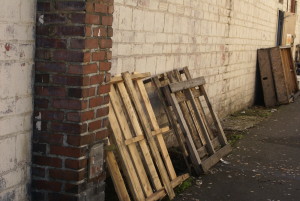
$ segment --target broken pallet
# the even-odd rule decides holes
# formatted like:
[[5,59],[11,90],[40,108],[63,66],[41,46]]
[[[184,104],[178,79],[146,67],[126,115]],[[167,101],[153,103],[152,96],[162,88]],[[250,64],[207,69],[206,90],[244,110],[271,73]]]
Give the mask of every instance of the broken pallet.
[[[175,131],[178,123],[181,130],[184,135],[184,140],[180,133],[182,132],[175,132],[176,135],[180,135],[177,138],[185,142],[179,143],[179,144],[185,147],[182,149],[187,149],[193,167],[196,173],[206,172],[222,158],[231,152],[231,147],[228,143],[219,120],[213,109],[204,87],[205,81],[203,77],[192,79],[187,66],[181,71],[175,70],[153,77],[152,80],[158,89],[160,89],[166,103],[165,105],[168,117],[170,118],[171,125]],[[209,124],[207,116],[204,111],[201,101],[205,102],[217,133],[213,132]],[[204,101],[199,99],[204,96]]]

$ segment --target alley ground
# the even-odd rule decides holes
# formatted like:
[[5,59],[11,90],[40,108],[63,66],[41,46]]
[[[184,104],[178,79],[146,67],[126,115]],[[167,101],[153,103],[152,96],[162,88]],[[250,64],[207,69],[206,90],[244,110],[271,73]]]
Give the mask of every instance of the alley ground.
[[212,168],[209,174],[202,176],[196,183],[199,185],[194,185],[176,198],[175,201],[300,201],[300,97],[295,102],[289,105],[282,106],[267,120],[260,123],[249,131],[235,146],[232,154],[224,159],[230,164],[220,163]]

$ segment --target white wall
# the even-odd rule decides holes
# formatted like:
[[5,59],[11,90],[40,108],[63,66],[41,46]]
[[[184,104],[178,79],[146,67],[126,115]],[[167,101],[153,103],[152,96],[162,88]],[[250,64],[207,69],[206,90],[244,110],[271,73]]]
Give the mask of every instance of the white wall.
[[32,99],[34,48],[35,0],[1,0],[0,11],[0,154],[0,200],[15,200],[19,201],[28,200],[28,190],[30,179],[30,166],[32,123],[32,112],[33,110]]
[[188,65],[194,77],[204,76],[207,82],[206,88],[219,115],[223,116],[253,104],[254,98],[256,63],[256,52],[257,48],[275,46],[277,27],[277,21],[278,9],[286,10],[286,0],[281,4],[276,0],[148,0],[115,0],[114,27],[113,61],[112,74],[118,74],[124,71],[150,72],[156,74]]

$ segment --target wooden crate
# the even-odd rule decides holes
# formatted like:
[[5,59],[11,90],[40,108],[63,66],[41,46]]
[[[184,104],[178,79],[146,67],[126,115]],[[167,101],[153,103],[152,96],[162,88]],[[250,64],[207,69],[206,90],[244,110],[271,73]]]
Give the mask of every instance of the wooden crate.
[[[205,81],[203,77],[192,79],[192,78],[187,67],[181,71],[175,70],[152,78],[157,88],[161,90],[161,98],[166,102],[165,106],[168,114],[167,115],[170,119],[171,125],[175,131],[179,127],[181,132],[175,132],[180,142],[179,144],[184,147],[183,149],[187,150],[193,168],[197,174],[201,174],[202,172],[206,172],[224,156],[231,152],[231,147],[228,143],[218,118],[213,109],[204,87]],[[217,132],[213,132],[203,108],[203,104],[199,98],[204,97],[204,102],[206,105],[213,122],[213,126]]]
[[[111,82],[112,86],[109,95],[111,100],[109,117],[111,133],[110,142],[116,146],[118,151],[117,153],[121,163],[117,163],[113,151],[107,155],[107,160],[108,166],[113,175],[113,181],[120,200],[129,200],[130,198],[126,186],[129,187],[132,198],[137,201],[149,200],[158,200],[168,195],[170,199],[174,198],[175,194],[173,189],[190,176],[187,174],[177,176],[173,166],[164,140],[162,134],[169,131],[169,127],[160,128],[157,122],[146,91],[142,79],[149,76],[149,73],[139,74],[130,74],[127,72],[119,76],[112,78]],[[121,173],[121,171],[125,175],[124,179]]]

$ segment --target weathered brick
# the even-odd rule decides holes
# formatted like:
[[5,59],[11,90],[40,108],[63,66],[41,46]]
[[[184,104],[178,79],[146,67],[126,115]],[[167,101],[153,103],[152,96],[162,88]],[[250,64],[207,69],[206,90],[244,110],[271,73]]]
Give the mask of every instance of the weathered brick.
[[33,163],[37,164],[38,165],[49,166],[54,167],[58,167],[56,168],[62,167],[62,160],[60,158],[56,158],[43,156],[33,156]]

